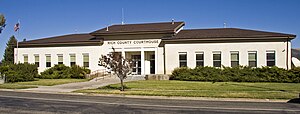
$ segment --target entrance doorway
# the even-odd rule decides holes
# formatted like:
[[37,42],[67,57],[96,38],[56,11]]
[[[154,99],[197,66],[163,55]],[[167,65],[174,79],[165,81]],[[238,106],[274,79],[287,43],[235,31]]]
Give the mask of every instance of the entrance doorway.
[[157,61],[155,60],[156,56],[155,55],[155,51],[143,51],[145,52],[139,51],[127,51],[125,50],[123,54],[125,54],[125,58],[131,60],[132,64],[132,70],[131,75],[141,75],[150,74],[154,74],[156,73]]
[[133,61],[132,74],[135,75],[141,75],[141,55],[131,55],[132,63]]
[[155,74],[155,55],[153,54],[151,55],[150,56],[150,74]]

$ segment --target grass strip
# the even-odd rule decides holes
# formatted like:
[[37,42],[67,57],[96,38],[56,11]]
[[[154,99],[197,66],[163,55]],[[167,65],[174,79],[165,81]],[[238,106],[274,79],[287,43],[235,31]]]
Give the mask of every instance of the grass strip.
[[181,81],[176,81],[170,80],[172,81],[137,81],[124,83],[126,84],[126,88],[124,92],[118,90],[120,86],[119,84],[114,84],[94,89],[79,90],[74,92],[86,93],[107,94],[137,95],[156,96],[172,96],[193,97],[203,97],[226,98],[244,98],[267,99],[288,99],[297,98],[300,91],[300,83],[254,83],[240,82],[242,83],[234,82],[218,82],[214,83],[210,82]]

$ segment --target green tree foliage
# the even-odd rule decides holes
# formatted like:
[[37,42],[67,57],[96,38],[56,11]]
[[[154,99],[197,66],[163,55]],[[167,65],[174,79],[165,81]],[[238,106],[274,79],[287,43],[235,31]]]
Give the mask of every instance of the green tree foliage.
[[132,61],[123,57],[121,53],[115,52],[115,50],[113,47],[113,52],[110,53],[106,55],[102,55],[100,59],[99,57],[99,66],[102,66],[108,69],[111,69],[115,75],[116,74],[119,78],[121,83],[121,87],[120,91],[124,91],[125,86],[124,85],[124,79],[126,79],[128,74],[130,74],[132,71]]
[[2,64],[6,65],[11,64],[15,63],[14,62],[14,47],[16,46],[17,42],[16,38],[13,36],[11,36],[9,40],[6,45],[7,45],[3,56]]
[[6,20],[3,14],[0,14],[0,34],[1,34],[3,29],[5,28],[6,24]]
[[19,64],[13,64],[2,66],[1,65],[0,70],[1,74],[5,74],[6,78],[6,82],[18,82],[33,81],[35,76],[36,78],[38,75],[38,70],[36,65],[35,64],[21,63]]

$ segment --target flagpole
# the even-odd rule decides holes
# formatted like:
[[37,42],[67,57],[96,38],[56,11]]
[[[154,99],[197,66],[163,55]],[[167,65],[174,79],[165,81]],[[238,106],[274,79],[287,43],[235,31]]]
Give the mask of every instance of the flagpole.
[[20,20],[18,20],[18,25],[19,23],[18,27],[19,27],[17,31],[18,32],[17,35],[17,39],[16,37],[17,43],[16,56],[16,64],[20,63],[18,61],[18,41],[19,43],[18,38],[20,35],[19,36],[20,24]]
[[19,35],[19,31],[18,29],[17,42],[17,51],[16,49],[17,53],[16,60],[16,64],[18,64],[18,41],[19,43],[18,39]]

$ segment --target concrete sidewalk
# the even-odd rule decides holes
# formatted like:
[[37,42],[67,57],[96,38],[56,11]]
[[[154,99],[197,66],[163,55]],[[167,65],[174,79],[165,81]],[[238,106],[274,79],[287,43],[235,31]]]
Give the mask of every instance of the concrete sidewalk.
[[[102,77],[96,78],[92,80],[85,82],[70,83],[66,84],[51,86],[40,86],[37,88],[35,88],[23,89],[23,91],[42,92],[53,93],[58,93],[71,92],[76,90],[85,89],[89,89],[96,88],[109,85],[109,84],[113,84],[120,83],[120,82],[119,78],[115,76],[110,76],[112,77]],[[126,82],[132,81],[145,80],[144,77],[140,76],[128,76],[127,79],[123,80]]]

